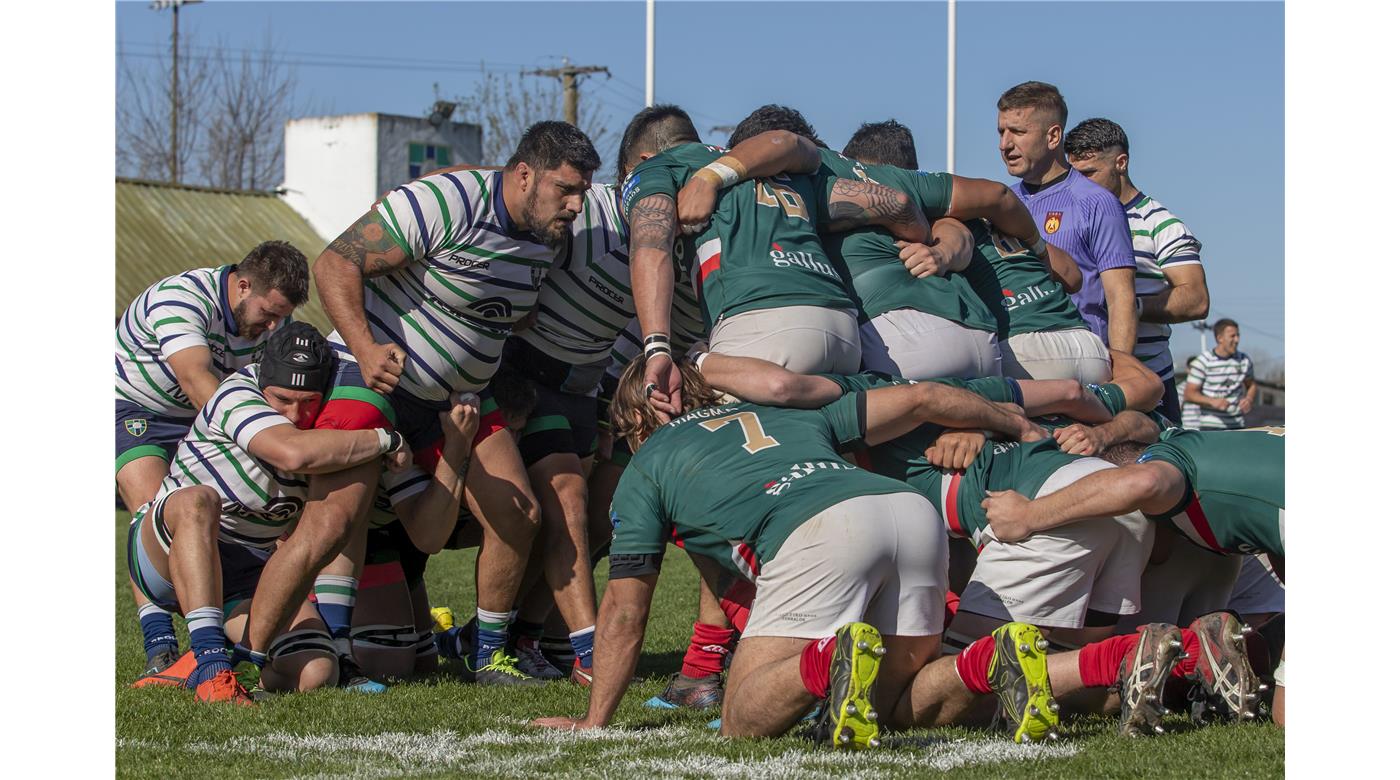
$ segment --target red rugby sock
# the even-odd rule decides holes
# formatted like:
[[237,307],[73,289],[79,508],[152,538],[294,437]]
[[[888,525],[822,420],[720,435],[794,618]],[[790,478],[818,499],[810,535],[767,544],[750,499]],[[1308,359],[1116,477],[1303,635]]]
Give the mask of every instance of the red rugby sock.
[[1088,644],[1079,650],[1078,664],[1081,681],[1087,688],[1104,688],[1111,687],[1117,682],[1119,669],[1123,660],[1139,640],[1139,633],[1112,637],[1102,641]]
[[694,626],[690,644],[683,659],[681,674],[692,679],[722,673],[724,659],[731,651],[736,632],[732,629],[696,622]]
[[955,657],[956,670],[964,686],[971,692],[983,694],[992,693],[988,678],[991,661],[995,647],[992,637],[987,636],[974,641]]
[[836,647],[835,637],[833,636],[810,642],[804,649],[800,657],[799,669],[804,687],[819,699],[827,698],[830,686],[830,666]]
[[1181,629],[1183,640],[1183,650],[1185,654],[1172,670],[1172,676],[1183,678],[1193,672],[1200,654],[1200,642],[1194,630],[1184,628]]

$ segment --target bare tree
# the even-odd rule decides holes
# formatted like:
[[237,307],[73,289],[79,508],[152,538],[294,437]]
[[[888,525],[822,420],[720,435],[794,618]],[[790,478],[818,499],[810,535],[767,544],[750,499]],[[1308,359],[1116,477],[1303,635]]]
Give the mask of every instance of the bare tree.
[[[268,33],[260,49],[234,50],[221,44],[209,49],[199,47],[193,32],[181,36],[179,100],[179,165],[182,181],[229,189],[270,189],[282,181],[283,123],[301,108],[295,103],[296,73]],[[171,86],[168,55],[122,55],[119,49],[117,120],[117,167],[120,174],[161,180],[168,176]]]
[[[169,176],[171,84],[169,54],[162,53],[138,60],[121,54],[119,49],[117,96],[117,166],[119,172],[141,178],[164,179]],[[179,91],[178,99],[180,132],[177,153],[180,171],[191,171],[190,161],[197,155],[202,143],[201,125],[211,78],[211,69],[207,59],[191,56],[191,35],[181,40]]]
[[[501,166],[510,157],[524,131],[535,122],[563,118],[563,101],[562,88],[557,80],[531,77],[524,74],[506,75],[487,71],[483,64],[483,75],[470,95],[454,98],[464,110],[463,120],[483,126],[482,163]],[[596,148],[602,149],[612,143],[613,132],[608,128],[608,118],[599,102],[587,100],[585,93],[579,112],[579,129],[589,136]]]
[[278,49],[269,36],[257,51],[242,50],[236,57],[221,45],[208,57],[212,64],[212,86],[205,128],[205,146],[199,162],[202,176],[212,186],[236,189],[271,189],[282,179],[282,125],[295,111],[296,74],[291,67],[279,61]]

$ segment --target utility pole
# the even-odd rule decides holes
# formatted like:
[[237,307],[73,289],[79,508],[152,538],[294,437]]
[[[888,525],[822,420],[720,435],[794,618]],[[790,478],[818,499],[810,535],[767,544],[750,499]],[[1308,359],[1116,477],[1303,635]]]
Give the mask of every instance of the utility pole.
[[606,73],[610,79],[611,75],[606,66],[571,66],[567,57],[564,57],[562,67],[549,69],[539,69],[527,72],[527,75],[541,76],[562,79],[564,94],[564,115],[565,121],[577,127],[578,123],[578,81],[580,76],[596,73]]
[[202,0],[153,0],[150,9],[159,11],[169,7],[172,11],[172,58],[170,104],[170,149],[168,162],[170,182],[175,183],[179,181],[178,132],[178,121],[180,105],[179,80],[179,10],[182,5],[202,2]]

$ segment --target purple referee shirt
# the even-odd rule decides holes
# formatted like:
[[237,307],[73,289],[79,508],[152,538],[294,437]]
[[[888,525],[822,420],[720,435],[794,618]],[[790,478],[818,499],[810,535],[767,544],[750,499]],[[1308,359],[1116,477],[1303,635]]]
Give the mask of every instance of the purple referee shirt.
[[1125,209],[1113,194],[1071,168],[1066,178],[1033,194],[1027,192],[1024,182],[1018,181],[1011,187],[1031,213],[1047,242],[1068,253],[1077,263],[1083,274],[1082,288],[1071,296],[1090,329],[1107,344],[1108,315],[1100,275],[1101,271],[1117,268],[1136,268]]

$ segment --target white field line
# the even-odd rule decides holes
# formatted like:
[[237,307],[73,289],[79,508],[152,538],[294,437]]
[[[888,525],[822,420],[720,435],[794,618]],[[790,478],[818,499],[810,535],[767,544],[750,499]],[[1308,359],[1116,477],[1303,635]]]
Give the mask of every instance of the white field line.
[[[753,755],[732,757],[706,754],[716,738],[689,728],[671,726],[645,730],[609,730],[581,732],[491,730],[464,735],[447,729],[424,733],[387,732],[374,735],[297,735],[284,732],[236,737],[219,742],[164,743],[140,739],[118,739],[118,749],[174,748],[199,755],[222,756],[235,763],[240,756],[254,756],[286,764],[292,772],[303,762],[329,764],[324,774],[303,777],[407,777],[432,772],[458,771],[497,778],[532,778],[548,773],[564,761],[586,761],[591,776],[634,779],[643,776],[779,780],[820,775],[827,777],[870,776],[871,772],[919,772],[944,771],[964,766],[1073,756],[1079,749],[1072,744],[1019,746],[1002,739],[940,741],[918,748],[872,750],[859,753],[791,749],[774,756]],[[637,755],[647,748],[666,748],[671,756]]]

